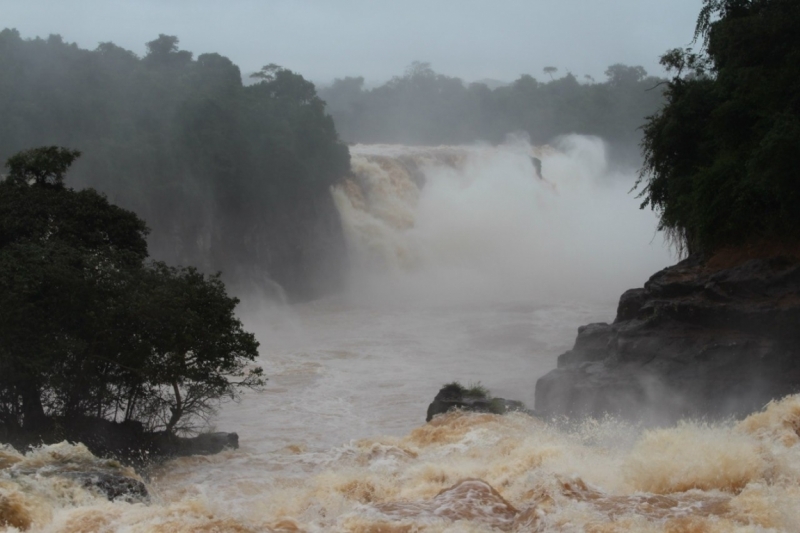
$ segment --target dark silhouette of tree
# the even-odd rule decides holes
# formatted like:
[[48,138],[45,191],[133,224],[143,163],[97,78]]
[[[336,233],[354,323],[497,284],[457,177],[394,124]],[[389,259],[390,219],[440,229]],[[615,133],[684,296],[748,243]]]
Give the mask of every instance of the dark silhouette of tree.
[[164,429],[170,432],[196,429],[222,399],[235,397],[239,388],[259,388],[263,382],[260,368],[247,366],[256,358],[258,344],[233,313],[238,300],[228,297],[219,276],[208,277],[191,268],[172,268],[160,263],[147,263],[146,225],[134,213],[115,206],[93,189],[76,191],[63,185],[64,174],[79,152],[56,147],[45,147],[16,154],[7,160],[12,173],[0,183],[0,426],[36,432],[46,430],[54,417],[69,419],[88,416],[144,422],[150,429]]
[[53,146],[23,151],[8,159],[6,165],[10,172],[8,179],[19,184],[33,184],[40,187],[44,186],[63,187],[63,177],[67,170],[80,155],[80,151],[67,149],[60,147]]
[[690,254],[713,251],[719,247],[757,240],[786,241],[800,238],[800,189],[797,185],[796,150],[800,143],[800,68],[796,58],[800,56],[800,37],[795,29],[800,21],[800,3],[782,0],[706,0],[699,16],[695,36],[703,45],[699,52],[690,48],[669,50],[660,60],[673,74],[666,88],[667,105],[649,119],[644,129],[644,149],[645,163],[640,179],[645,206],[654,208],[660,215],[660,226],[679,246]]

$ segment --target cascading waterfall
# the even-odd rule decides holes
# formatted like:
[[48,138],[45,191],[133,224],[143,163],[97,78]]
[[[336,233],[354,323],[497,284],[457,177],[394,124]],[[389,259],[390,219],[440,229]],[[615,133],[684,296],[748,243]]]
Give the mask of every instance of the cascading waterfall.
[[[500,146],[422,147],[388,146],[356,146],[352,148],[353,175],[332,191],[342,218],[353,264],[351,289],[394,298],[401,296],[418,304],[420,299],[441,302],[453,299],[475,301],[518,299],[544,301],[561,299],[612,300],[633,283],[642,283],[648,275],[670,261],[660,239],[654,239],[655,222],[652,213],[638,210],[636,199],[627,193],[633,184],[631,177],[609,172],[600,139],[574,136],[561,139],[555,147],[535,148],[516,138]],[[537,177],[532,157],[541,159],[545,178]]]
[[[224,407],[215,423],[218,430],[239,431],[241,448],[213,456],[176,459],[145,473],[150,502],[107,501],[73,476],[58,473],[121,468],[93,457],[81,446],[64,443],[24,454],[0,447],[0,530],[48,532],[312,532],[349,531],[362,533],[453,532],[739,532],[800,531],[800,396],[788,397],[743,420],[712,424],[687,420],[672,428],[646,429],[612,419],[548,423],[517,412],[506,416],[452,412],[423,425],[427,405],[442,383],[480,381],[498,395],[531,403],[535,378],[555,366],[555,357],[572,345],[577,325],[613,318],[615,297],[671,261],[660,242],[653,242],[655,220],[628,193],[634,178],[607,169],[600,140],[572,136],[539,150],[518,139],[499,146],[440,147],[358,146],[352,148],[353,173],[333,190],[350,248],[352,275],[348,292],[311,303],[270,307],[247,301],[245,321],[262,342],[262,364],[270,380],[266,390]],[[544,180],[537,178],[530,156],[541,158]]]

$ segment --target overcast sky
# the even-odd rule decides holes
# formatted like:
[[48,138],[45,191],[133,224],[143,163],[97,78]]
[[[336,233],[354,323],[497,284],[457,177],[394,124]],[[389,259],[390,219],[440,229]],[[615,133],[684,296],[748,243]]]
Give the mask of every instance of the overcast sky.
[[362,75],[375,84],[401,73],[413,60],[429,61],[436,71],[471,81],[486,78],[512,81],[525,72],[543,80],[542,67],[558,66],[560,74],[568,70],[580,78],[587,74],[602,80],[605,68],[613,62],[644,66],[650,73],[661,74],[657,59],[666,49],[689,44],[702,0],[399,0],[393,1],[335,0],[0,0],[0,27],[14,27],[26,38],[59,33],[68,41],[90,49],[108,40],[143,56],[146,42],[162,33],[179,36],[181,48],[195,53],[216,52],[231,58],[246,73],[259,69],[263,64],[276,63],[293,70],[318,83],[349,75]]

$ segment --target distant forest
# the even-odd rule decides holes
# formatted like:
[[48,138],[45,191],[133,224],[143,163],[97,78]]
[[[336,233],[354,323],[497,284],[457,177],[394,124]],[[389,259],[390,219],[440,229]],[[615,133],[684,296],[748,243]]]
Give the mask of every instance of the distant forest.
[[223,271],[226,283],[253,282],[269,288],[268,276],[282,285],[293,298],[311,298],[341,281],[344,247],[339,218],[329,193],[330,186],[349,170],[348,147],[339,141],[332,119],[327,116],[313,84],[288,70],[270,64],[257,74],[258,82],[244,87],[239,68],[219,54],[203,54],[194,59],[191,52],[179,50],[177,37],[163,35],[147,44],[147,54],[142,58],[111,43],[102,43],[92,52],[67,43],[58,36],[24,40],[15,29],[0,31],[0,161],[23,149],[46,145],[64,146],[84,153],[71,172],[70,183],[75,188],[92,187],[106,194],[112,202],[139,214],[152,229],[149,240],[152,256],[170,263],[196,266],[207,272]]
[[546,67],[545,74],[552,79],[542,82],[529,75],[523,75],[513,83],[492,89],[485,83],[464,83],[461,79],[436,73],[428,63],[415,62],[403,74],[372,90],[365,89],[364,77],[346,77],[318,90],[335,122],[339,133],[345,141],[363,143],[452,144],[478,141],[501,142],[509,132],[527,132],[533,144],[543,144],[560,135],[575,133],[599,136],[606,140],[614,156],[621,163],[638,166],[640,158],[641,127],[647,117],[656,113],[664,103],[663,91],[664,79],[648,75],[644,67],[616,64],[606,68],[606,81],[598,82],[587,76],[581,81],[569,72],[558,78],[558,68]]
[[640,125],[662,106],[661,79],[646,75],[644,68],[614,65],[607,69],[607,80],[600,83],[546,69],[551,79],[543,83],[526,74],[509,85],[492,89],[481,83],[465,84],[459,79],[435,73],[427,63],[414,63],[405,73],[372,90],[365,89],[363,78],[343,78],[320,90],[300,75],[271,63],[253,75],[253,83],[243,83],[241,72],[229,59],[214,53],[198,55],[180,49],[177,37],[162,35],[147,44],[143,58],[108,41],[89,51],[54,36],[24,40],[16,30],[0,30],[0,162],[19,151],[41,146],[59,146],[83,152],[69,174],[72,188],[92,187],[108,196],[109,201],[139,214],[150,227],[149,246],[152,257],[172,264],[193,265],[210,274],[220,270],[234,293],[241,294],[255,287],[277,291],[274,280],[294,299],[314,298],[342,284],[347,260],[341,225],[329,188],[351,170],[347,142],[427,144],[460,143],[478,141],[501,142],[508,133],[523,131],[538,145],[562,134],[577,133],[603,136],[620,162],[639,164]]

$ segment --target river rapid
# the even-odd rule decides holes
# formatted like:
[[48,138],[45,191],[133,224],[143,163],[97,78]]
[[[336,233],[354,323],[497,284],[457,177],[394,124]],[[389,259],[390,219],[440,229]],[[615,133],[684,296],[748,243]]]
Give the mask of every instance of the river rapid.
[[[629,192],[635,177],[608,169],[600,140],[569,136],[549,147],[534,148],[518,138],[499,146],[442,147],[352,146],[354,174],[331,191],[342,216],[352,265],[347,290],[317,301],[289,306],[264,300],[257,289],[243,296],[241,317],[262,343],[260,362],[270,380],[265,390],[223,406],[214,423],[217,430],[239,432],[241,448],[213,456],[176,459],[145,473],[150,503],[109,502],[70,480],[46,475],[52,466],[109,467],[78,445],[52,445],[23,456],[9,448],[0,448],[0,529],[57,532],[295,532],[353,531],[365,533],[507,531],[532,532],[658,532],[799,531],[800,520],[800,397],[788,397],[743,420],[711,423],[686,420],[671,428],[645,428],[613,419],[544,422],[521,413],[506,415],[451,413],[424,424],[426,407],[443,384],[456,380],[466,385],[479,382],[494,394],[533,406],[535,379],[555,367],[556,356],[572,346],[578,325],[613,320],[619,294],[675,260],[655,234],[655,218]],[[542,178],[536,176],[531,156],[542,159]]]

